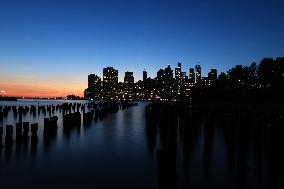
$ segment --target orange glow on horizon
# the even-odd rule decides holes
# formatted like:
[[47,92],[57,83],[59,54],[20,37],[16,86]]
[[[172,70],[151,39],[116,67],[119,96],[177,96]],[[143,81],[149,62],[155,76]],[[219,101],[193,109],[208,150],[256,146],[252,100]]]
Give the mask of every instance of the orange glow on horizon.
[[63,80],[59,81],[47,80],[21,80],[18,78],[12,78],[3,80],[2,81],[0,77],[0,90],[5,90],[8,96],[22,97],[26,97],[43,98],[64,97],[74,94],[74,95],[82,97],[84,89],[86,88],[85,81],[77,81]]
[[34,86],[31,85],[32,88],[30,89],[25,88],[27,87],[19,87],[15,88],[8,86],[5,87],[7,95],[7,96],[26,97],[46,98],[59,97],[65,97],[65,96],[74,94],[74,95],[82,97],[83,96],[83,92],[81,92],[85,89],[77,90],[72,90],[64,89],[61,87],[59,85],[57,89],[53,88],[47,89],[49,88],[44,89]]

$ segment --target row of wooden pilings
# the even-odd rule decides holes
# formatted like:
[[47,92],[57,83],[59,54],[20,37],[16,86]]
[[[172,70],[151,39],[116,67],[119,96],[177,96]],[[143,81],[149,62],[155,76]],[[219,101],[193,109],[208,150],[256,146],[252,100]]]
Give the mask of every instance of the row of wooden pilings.
[[[86,124],[90,123],[94,118],[96,122],[99,118],[101,120],[109,114],[116,113],[119,109],[123,110],[130,107],[139,105],[137,104],[139,103],[120,102],[114,101],[110,102],[89,103],[87,107],[92,109],[94,109],[86,113],[83,109],[83,123]],[[76,126],[80,126],[81,124],[81,113],[79,112],[73,112],[75,113],[71,113],[63,115],[63,126],[68,127]]]
[[[39,141],[38,136],[38,123],[34,123],[30,124],[29,122],[20,122],[15,124],[15,130],[16,142],[17,144],[27,142],[30,137],[31,141],[31,144],[35,144]],[[54,116],[49,118],[44,118],[44,135],[48,137],[50,133],[55,132],[56,132],[57,127],[57,123],[58,117]],[[13,125],[6,125],[5,144],[6,147],[11,147],[14,142],[13,136],[14,134],[14,129]],[[0,148],[2,145],[3,127],[0,127]]]
[[[31,137],[31,143],[34,144],[38,142],[38,137],[37,133],[38,129],[38,124],[36,123],[31,124],[28,122],[24,122],[22,123],[16,123],[16,143],[20,143],[28,141],[30,137]],[[14,128],[13,125],[6,125],[5,145],[7,147],[11,147],[14,142],[13,135]],[[0,147],[2,147],[2,143],[3,127],[0,127]],[[31,133],[31,136],[30,135],[29,137],[29,133]]]
[[[15,116],[20,115],[18,116],[25,115],[29,112],[32,114],[34,114],[39,113],[37,114],[44,113],[53,113],[56,111],[63,111],[63,113],[69,113],[82,110],[82,111],[86,111],[85,110],[86,105],[81,103],[62,103],[64,104],[53,105],[41,106],[37,106],[31,105],[30,107],[28,106],[18,106],[20,107],[14,106],[0,106],[0,119],[2,119],[7,116],[8,112],[12,110],[14,115]],[[88,107],[90,108],[91,107],[90,103],[88,103]]]
[[[87,108],[92,110],[88,112],[85,112],[86,106],[85,104],[75,103],[65,103],[61,105],[41,106],[36,107],[36,106],[27,107],[21,106],[17,108],[14,106],[0,106],[0,119],[3,119],[7,114],[11,109],[15,114],[19,114],[21,115],[29,112],[33,113],[37,111],[40,112],[45,112],[62,111],[63,117],[63,125],[64,129],[73,128],[74,126],[81,127],[81,120],[83,117],[83,124],[87,124],[91,123],[94,118],[96,120],[105,118],[108,114],[116,113],[119,109],[123,110],[130,107],[138,105],[137,103],[119,102],[114,101],[112,102],[105,102],[95,103],[93,102],[87,103]],[[28,141],[31,137],[31,143],[35,145],[38,141],[38,137],[37,133],[38,129],[38,123],[31,124],[28,122],[20,122],[16,124],[16,142],[19,143]],[[52,116],[49,118],[44,118],[44,127],[43,132],[45,139],[47,139],[57,132],[57,126],[58,116]],[[14,129],[12,125],[6,125],[5,146],[7,147],[12,146],[14,141],[13,137],[13,133]],[[0,127],[0,146],[2,146],[3,127]],[[31,136],[28,135],[31,130]],[[83,112],[81,116],[80,110]]]
[[36,113],[36,112],[40,113],[44,113],[48,112],[49,113],[53,113],[56,111],[63,111],[63,113],[69,113],[74,112],[85,111],[86,107],[89,109],[94,109],[99,106],[101,106],[105,107],[106,104],[110,104],[113,106],[114,104],[118,104],[121,109],[124,109],[130,107],[134,105],[137,105],[137,103],[131,103],[126,101],[116,102],[118,101],[115,101],[111,102],[101,102],[97,103],[91,102],[85,104],[79,103],[65,103],[56,105],[38,106],[31,105],[30,107],[28,106],[18,106],[20,107],[14,106],[0,106],[0,119],[6,116],[7,116],[8,112],[12,110],[15,115],[20,114],[26,115],[28,112],[32,113]]
[[153,102],[145,107],[146,130],[148,137],[155,137],[158,131],[159,133],[161,143],[160,147],[157,151],[157,157],[158,179],[158,183],[161,188],[174,188],[176,179],[176,162],[177,140],[177,130],[181,124],[179,123],[181,115],[186,112],[184,106],[177,103],[163,102]]
[[[243,179],[246,174],[249,155],[249,149],[250,145],[256,145],[255,149],[260,151],[256,153],[256,160],[260,158],[257,154],[267,153],[267,163],[275,174],[284,169],[284,165],[283,161],[284,155],[283,151],[279,146],[284,146],[284,109],[275,107],[272,105],[267,106],[255,105],[235,105],[197,104],[193,104],[186,102],[155,102],[145,106],[145,111],[146,129],[148,137],[155,138],[156,133],[159,132],[160,140],[160,148],[157,152],[157,164],[159,185],[163,188],[174,188],[176,177],[176,164],[177,136],[183,141],[183,146],[189,149],[196,143],[197,138],[203,139],[204,173],[209,175],[210,163],[210,159],[212,155],[214,139],[214,131],[217,130],[223,134],[224,141],[228,155],[229,160],[238,178]],[[183,153],[191,153],[185,148]],[[271,162],[269,158],[273,158],[275,162]],[[269,150],[265,151],[267,147]]]

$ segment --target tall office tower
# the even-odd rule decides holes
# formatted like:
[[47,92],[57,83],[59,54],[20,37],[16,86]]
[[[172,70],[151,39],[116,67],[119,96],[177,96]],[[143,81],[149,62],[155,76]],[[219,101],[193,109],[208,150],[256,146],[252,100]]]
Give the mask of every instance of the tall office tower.
[[194,84],[195,82],[195,72],[194,68],[190,68],[189,71],[189,82],[190,84]]
[[156,83],[155,79],[147,78],[145,87],[144,91],[145,93],[145,97],[143,98],[148,99],[150,98],[151,99],[155,98],[157,94],[157,90]]
[[170,66],[169,64],[165,69],[165,73],[164,71],[165,75],[165,79],[168,80],[172,80],[173,78],[173,71]]
[[114,98],[115,96],[115,91],[117,90],[118,84],[118,70],[116,70],[112,67],[107,67],[103,69],[103,85],[104,97],[107,98]]
[[131,72],[127,71],[126,73],[125,71],[124,83],[127,84],[134,84],[134,81],[133,72]]
[[101,78],[98,76],[94,74],[90,74],[89,76],[88,74],[88,87],[85,91],[84,94],[85,98],[98,98],[100,97],[101,83]]
[[175,79],[178,81],[180,81],[181,77],[181,64],[182,63],[178,62],[178,66],[179,67],[175,68]]
[[145,82],[147,78],[147,72],[144,68],[143,75],[143,82]]
[[116,70],[112,67],[105,67],[107,68],[103,68],[103,82],[106,83],[110,84],[115,85],[118,83],[118,70]]
[[181,64],[182,63],[178,62],[178,66],[179,67],[175,68],[175,92],[177,95],[181,93]]
[[195,83],[200,83],[201,79],[201,66],[200,65],[196,65],[195,68]]
[[171,98],[173,93],[173,71],[170,66],[169,64],[165,69],[164,81],[164,85],[163,96],[161,97],[166,98]]
[[164,84],[165,71],[162,69],[161,69],[157,72],[156,83],[157,94],[160,95],[161,92],[163,88]]
[[212,81],[216,81],[217,79],[217,69],[211,69],[211,70],[208,74],[208,79]]
[[124,98],[128,99],[132,99],[133,97],[133,93],[134,81],[133,72],[131,72],[127,71],[126,73],[125,71],[124,84]]
[[186,74],[186,72],[181,72],[181,95],[184,96],[188,96],[189,94],[190,87],[189,80]]
[[95,74],[92,74],[88,75],[88,87],[89,89],[98,88],[96,87],[100,86],[101,82],[101,78]]

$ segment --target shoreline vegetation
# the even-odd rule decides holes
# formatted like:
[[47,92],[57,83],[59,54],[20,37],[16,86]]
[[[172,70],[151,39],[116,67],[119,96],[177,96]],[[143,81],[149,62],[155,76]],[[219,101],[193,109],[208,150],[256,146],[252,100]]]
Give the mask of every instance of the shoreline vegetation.
[[284,57],[279,57],[275,59],[271,58],[264,58],[259,64],[253,63],[249,66],[236,65],[236,66],[232,68],[226,73],[222,72],[218,77],[216,81],[212,86],[208,86],[200,85],[194,87],[191,91],[191,97],[194,101],[199,102],[226,102],[234,104],[284,104]]
[[1,97],[0,95],[0,101],[17,101],[18,99],[18,97]]

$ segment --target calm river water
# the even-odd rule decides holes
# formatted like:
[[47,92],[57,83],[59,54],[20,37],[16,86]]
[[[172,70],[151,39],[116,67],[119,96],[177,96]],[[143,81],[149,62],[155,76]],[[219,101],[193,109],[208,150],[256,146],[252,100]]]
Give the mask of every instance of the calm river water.
[[[38,136],[39,140],[36,146],[28,145],[18,145],[14,143],[11,149],[7,149],[4,144],[5,140],[5,125],[10,124],[14,125],[19,121],[19,117],[14,115],[12,110],[0,122],[0,127],[4,127],[4,132],[2,137],[3,145],[0,151],[0,188],[6,189],[17,188],[131,188],[159,188],[157,176],[157,151],[159,147],[159,133],[155,136],[147,134],[145,123],[145,114],[144,109],[148,102],[139,102],[138,106],[131,107],[124,110],[120,110],[116,113],[107,115],[103,120],[94,121],[90,124],[64,131],[62,121],[62,113],[58,111],[50,114],[36,113],[35,117],[28,112],[21,120],[39,124]],[[197,133],[188,145],[183,142],[182,138],[178,136],[176,168],[176,188],[274,188],[283,188],[283,169],[273,175],[270,175],[269,166],[265,162],[266,156],[264,151],[259,154],[260,162],[255,160],[255,150],[248,150],[248,167],[244,176],[238,176],[232,164],[228,147],[226,143],[226,138],[222,131],[215,129],[210,145],[210,155],[204,153],[204,136],[202,123]],[[0,106],[10,105],[23,106],[55,105],[65,103],[87,103],[89,101],[21,100],[16,102],[0,102]],[[55,115],[59,117],[57,133],[48,142],[43,140],[43,119]]]

